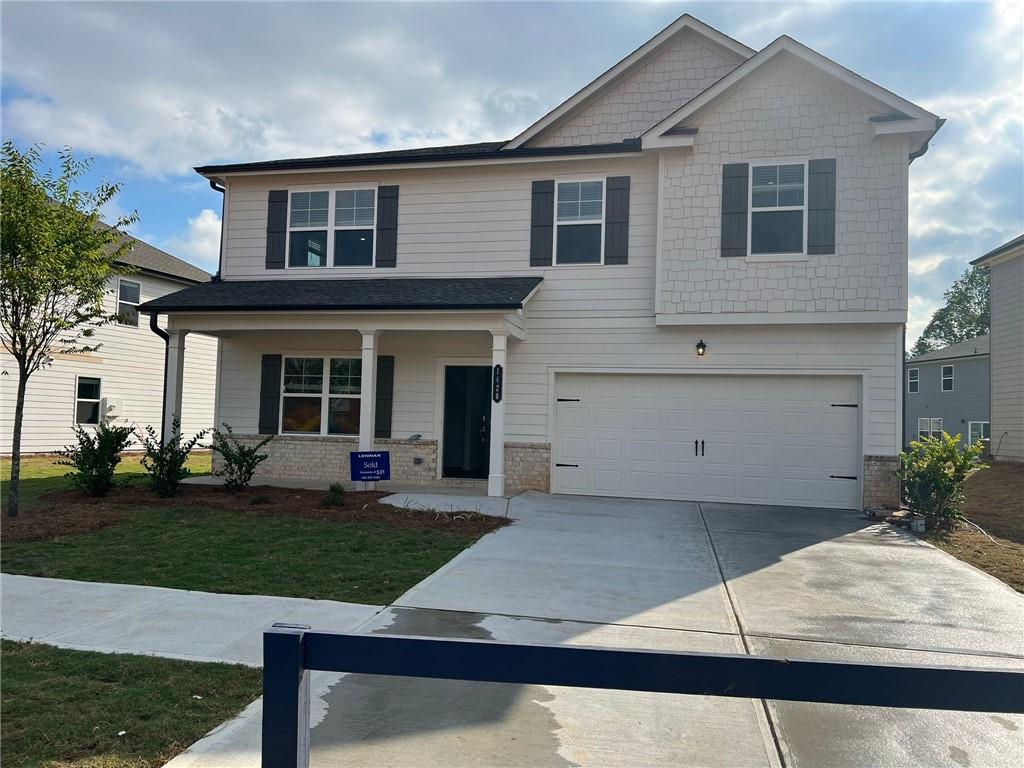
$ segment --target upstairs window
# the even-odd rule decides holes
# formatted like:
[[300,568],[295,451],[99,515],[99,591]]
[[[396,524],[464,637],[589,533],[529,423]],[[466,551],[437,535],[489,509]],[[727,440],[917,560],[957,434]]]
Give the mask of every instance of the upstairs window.
[[920,380],[919,377],[919,368],[908,369],[907,376],[907,389],[908,393],[918,393]]
[[289,204],[288,267],[374,266],[374,254],[376,203],[376,190],[372,188],[291,192]]
[[806,164],[752,165],[750,171],[750,220],[748,229],[750,240],[749,253],[753,255],[804,255],[806,211]]
[[946,392],[954,391],[954,365],[943,365],[941,371],[941,391]]
[[101,388],[101,378],[78,376],[76,382],[75,422],[79,424],[99,424],[100,420]]
[[122,325],[138,327],[139,319],[137,307],[141,302],[141,287],[140,283],[119,278],[118,287],[117,322]]
[[556,194],[555,264],[601,264],[603,260],[604,216],[604,180],[557,182]]

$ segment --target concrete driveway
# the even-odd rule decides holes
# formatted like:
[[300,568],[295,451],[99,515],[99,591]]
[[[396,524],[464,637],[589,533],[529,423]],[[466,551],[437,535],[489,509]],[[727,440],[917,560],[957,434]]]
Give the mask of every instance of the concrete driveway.
[[[856,513],[712,504],[559,497],[530,493],[513,498],[508,511],[518,523],[488,536],[414,588],[362,629],[371,632],[641,648],[743,652],[797,657],[1024,668],[1024,600],[996,580],[888,526],[871,524]],[[313,765],[472,766],[858,766],[1017,766],[1024,760],[1024,717],[908,711],[572,689],[355,676],[321,678],[311,738]]]

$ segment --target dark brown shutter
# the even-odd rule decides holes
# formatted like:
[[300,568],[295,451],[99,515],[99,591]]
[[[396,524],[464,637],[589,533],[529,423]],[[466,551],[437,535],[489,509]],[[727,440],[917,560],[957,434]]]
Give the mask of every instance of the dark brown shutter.
[[375,427],[375,437],[380,438],[390,438],[392,429],[393,389],[394,385],[394,366],[395,360],[394,356],[377,356],[377,365]]
[[550,180],[532,181],[531,227],[530,244],[530,266],[552,266],[554,199],[554,181]]
[[723,165],[721,221],[721,257],[742,257],[747,255],[748,195],[749,166],[745,163]]
[[399,186],[380,186],[377,191],[376,260],[376,268],[395,268],[397,264],[397,239],[398,217]]
[[604,263],[608,265],[628,264],[629,207],[630,203],[630,176],[609,177],[606,182],[606,213],[605,254]]
[[281,377],[282,361],[282,356],[274,354],[263,354],[262,358],[261,381],[258,428],[260,434],[278,434],[279,426],[279,415],[282,381]]
[[808,205],[807,254],[835,254],[836,182],[836,160],[832,159],[810,160],[808,171]]
[[269,191],[268,200],[267,233],[265,264],[266,269],[283,269],[285,264],[287,245],[288,192],[284,190]]

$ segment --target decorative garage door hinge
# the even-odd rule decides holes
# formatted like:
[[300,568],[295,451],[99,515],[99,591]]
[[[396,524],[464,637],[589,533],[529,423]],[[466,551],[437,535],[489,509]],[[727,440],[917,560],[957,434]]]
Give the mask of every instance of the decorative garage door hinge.
[[853,403],[852,404],[846,403],[831,403],[831,407],[853,408],[857,408],[859,404]]
[[834,475],[828,476],[833,479],[857,480],[857,476]]
[[578,468],[579,464],[557,463],[554,465],[557,467],[565,467]]
[[557,398],[557,402],[580,402],[580,398]]

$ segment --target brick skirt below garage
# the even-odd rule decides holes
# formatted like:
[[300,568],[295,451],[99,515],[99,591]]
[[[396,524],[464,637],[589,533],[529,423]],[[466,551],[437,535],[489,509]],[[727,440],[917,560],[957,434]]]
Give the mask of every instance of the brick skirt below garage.
[[899,456],[875,456],[869,455],[864,457],[863,503],[866,509],[882,507],[894,509],[900,507],[900,482],[895,473],[899,466]]

